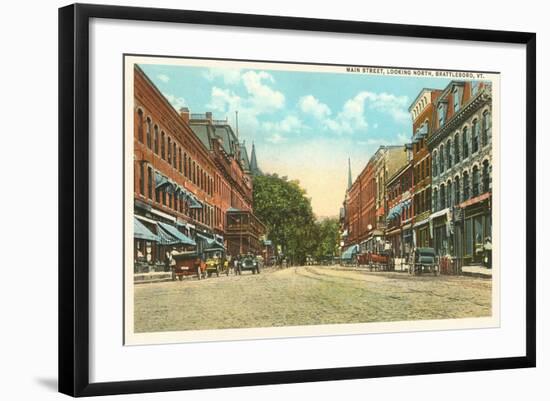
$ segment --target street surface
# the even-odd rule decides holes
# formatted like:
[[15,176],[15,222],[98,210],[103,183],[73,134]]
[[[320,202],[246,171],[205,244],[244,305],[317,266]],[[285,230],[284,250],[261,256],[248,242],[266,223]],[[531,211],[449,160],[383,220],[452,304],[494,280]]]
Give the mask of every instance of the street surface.
[[135,332],[146,332],[284,326],[345,323],[356,323],[491,316],[491,279],[460,276],[412,276],[406,273],[386,272],[351,271],[335,266],[303,266],[283,269],[263,269],[258,276],[246,271],[240,277],[235,275],[214,277],[204,280],[189,279],[181,281],[135,285]]

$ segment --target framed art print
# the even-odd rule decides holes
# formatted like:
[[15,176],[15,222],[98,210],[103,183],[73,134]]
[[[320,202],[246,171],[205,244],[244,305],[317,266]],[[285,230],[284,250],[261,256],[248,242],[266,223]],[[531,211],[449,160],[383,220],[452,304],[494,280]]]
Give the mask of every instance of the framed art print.
[[75,396],[160,391],[526,367],[535,366],[535,34],[527,33],[110,6],[74,5],[59,9],[60,128],[60,253],[73,255],[59,262],[60,391]]

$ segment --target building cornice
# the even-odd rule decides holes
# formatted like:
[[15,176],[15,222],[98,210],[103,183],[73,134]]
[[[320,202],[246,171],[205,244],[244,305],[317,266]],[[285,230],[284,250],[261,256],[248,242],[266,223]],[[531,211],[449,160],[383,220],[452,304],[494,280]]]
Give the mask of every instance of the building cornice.
[[435,131],[427,140],[427,145],[431,148],[436,146],[446,137],[470,117],[482,106],[492,99],[492,94],[489,88],[486,87],[481,89],[480,93],[473,98],[447,121],[444,125]]

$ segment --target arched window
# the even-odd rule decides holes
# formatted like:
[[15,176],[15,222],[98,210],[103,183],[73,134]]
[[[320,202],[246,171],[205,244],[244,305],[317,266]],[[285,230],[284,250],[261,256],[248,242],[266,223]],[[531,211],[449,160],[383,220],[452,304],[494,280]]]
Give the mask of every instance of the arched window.
[[446,153],[447,169],[450,169],[452,165],[451,145],[451,140],[449,139],[446,144]]
[[440,189],[440,204],[438,208],[438,210],[444,209],[445,208],[446,198],[446,191],[445,184],[441,184]]
[[433,155],[433,159],[432,168],[433,177],[436,177],[438,174],[438,156],[437,151],[434,151]]
[[455,205],[459,203],[460,201],[460,177],[458,176],[456,176],[454,182],[454,200]]
[[490,184],[489,165],[489,161],[487,160],[486,159],[483,163],[482,177],[483,185],[483,191],[485,192],[489,192],[490,190]]
[[439,206],[438,188],[434,188],[433,191],[433,207],[434,211],[437,211]]
[[487,110],[483,112],[483,116],[482,123],[483,125],[481,143],[482,141],[482,146],[486,146],[488,142],[488,138],[490,137],[491,122],[491,118],[490,114],[488,110]]
[[445,169],[444,156],[444,151],[443,144],[440,145],[439,154],[440,155],[439,162],[439,168],[440,174],[444,174],[443,173]]
[[459,163],[460,159],[459,144],[459,133],[457,132],[454,137],[454,163],[455,165]]
[[158,155],[159,151],[159,140],[158,131],[159,129],[157,125],[155,125],[154,128],[154,153]]
[[183,165],[184,171],[184,176],[187,177],[188,175],[187,157],[187,156],[186,152],[184,152],[184,161]]
[[147,120],[146,133],[146,140],[147,146],[150,150],[152,147],[152,142],[151,144],[152,138],[152,134],[151,132],[152,124],[151,120],[148,116]]
[[167,160],[170,165],[172,162],[172,153],[171,149],[172,149],[171,143],[171,139],[168,135],[167,144]]
[[173,143],[173,167],[176,168],[177,168],[177,145],[175,141]]
[[463,152],[462,153],[463,159],[466,159],[468,156],[469,151],[468,140],[468,127],[464,127],[463,129],[462,136],[462,148]]
[[165,159],[165,134],[163,130],[161,133],[161,158],[164,159]]
[[464,201],[469,199],[470,198],[469,179],[469,175],[467,171],[466,170],[463,174],[463,199]]
[[180,173],[180,175],[183,171],[182,166],[182,153],[181,146],[178,151],[178,160],[179,164],[178,165],[178,169]]
[[479,187],[480,179],[479,168],[477,165],[473,167],[472,174],[472,193],[473,197],[475,197],[479,195]]
[[472,123],[472,154],[476,153],[478,151],[479,147],[479,126],[478,121],[476,118]]
[[142,142],[143,144],[143,111],[140,109],[137,110],[137,114],[138,122],[137,120],[138,138],[139,142]]
[[447,182],[447,187],[446,198],[447,196],[446,203],[446,207],[450,208],[452,205],[452,193],[453,195],[452,186],[452,182],[450,178]]

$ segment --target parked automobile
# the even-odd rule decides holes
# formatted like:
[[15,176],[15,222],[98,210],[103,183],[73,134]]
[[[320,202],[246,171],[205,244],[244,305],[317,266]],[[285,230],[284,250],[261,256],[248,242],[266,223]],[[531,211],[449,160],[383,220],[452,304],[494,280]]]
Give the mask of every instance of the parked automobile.
[[200,255],[195,252],[181,252],[177,253],[173,253],[172,256],[176,264],[172,266],[172,280],[181,279],[185,276],[196,275],[199,280],[207,277],[206,268],[206,264],[201,260]]
[[253,274],[259,274],[260,272],[260,267],[258,261],[255,256],[251,255],[246,255],[248,256],[245,256],[239,261],[237,270],[236,274],[242,274],[242,271],[248,270],[252,271]]
[[434,248],[429,248],[425,247],[423,248],[416,248],[413,253],[413,260],[412,267],[409,273],[419,275],[423,273],[432,273],[437,276],[440,272],[439,265],[439,259],[436,253]]

